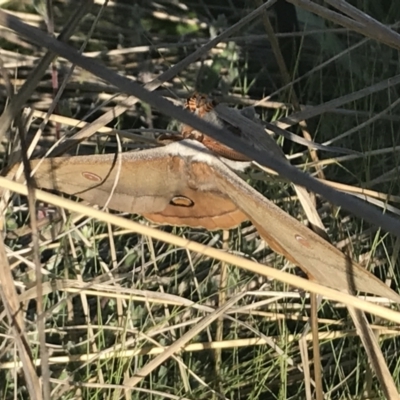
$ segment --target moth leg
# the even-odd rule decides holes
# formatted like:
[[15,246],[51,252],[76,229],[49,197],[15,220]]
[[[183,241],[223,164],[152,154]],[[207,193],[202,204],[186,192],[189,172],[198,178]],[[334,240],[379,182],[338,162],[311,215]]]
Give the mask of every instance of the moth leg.
[[200,132],[197,130],[190,128],[192,127],[186,126],[182,129],[182,136],[186,139],[191,139],[196,140],[200,142],[203,142],[204,138],[204,135]]

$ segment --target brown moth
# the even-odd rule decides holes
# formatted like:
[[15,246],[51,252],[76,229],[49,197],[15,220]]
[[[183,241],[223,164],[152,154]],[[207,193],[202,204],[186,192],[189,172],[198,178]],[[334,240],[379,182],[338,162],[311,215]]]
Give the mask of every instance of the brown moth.
[[[288,260],[297,265],[313,280],[321,284],[337,289],[352,292],[356,290],[375,294],[399,302],[400,296],[378,279],[307,227],[289,215],[263,196],[240,178],[201,143],[191,140],[182,140],[160,148],[120,154],[120,163],[113,154],[54,158],[42,160],[34,176],[38,187],[57,190],[80,198],[101,206],[107,205],[111,209],[143,215],[147,219],[156,223],[180,226],[199,227],[211,230],[232,228],[247,220],[251,221],[272,250],[285,256]],[[31,161],[32,168],[38,166],[40,160]],[[16,167],[8,173],[15,173]]]

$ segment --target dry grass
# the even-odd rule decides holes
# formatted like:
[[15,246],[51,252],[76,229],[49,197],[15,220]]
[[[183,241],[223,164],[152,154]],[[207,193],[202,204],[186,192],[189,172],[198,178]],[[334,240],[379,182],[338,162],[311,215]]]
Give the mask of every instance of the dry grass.
[[[36,193],[37,236],[25,196],[14,195],[27,189],[1,180],[0,185],[11,190],[3,199],[4,243],[1,254],[0,398],[150,398],[193,399],[209,397],[227,399],[393,398],[399,384],[398,337],[399,312],[384,298],[346,295],[304,279],[298,269],[268,249],[253,227],[245,224],[229,233],[170,227],[153,228],[142,217],[102,212],[41,191]],[[178,111],[167,112],[156,96],[146,95],[152,107],[130,86],[114,77],[111,70],[178,104],[196,87],[236,106],[255,105],[262,119],[309,139],[359,153],[334,157],[328,152],[310,152],[285,140],[283,146],[293,164],[339,189],[373,203],[385,216],[365,206],[355,208],[341,193],[317,195],[317,210],[333,244],[395,289],[398,285],[399,222],[392,216],[398,214],[398,99],[400,35],[380,23],[395,24],[395,20],[385,20],[384,5],[357,4],[358,10],[336,0],[320,5],[315,2],[288,1],[298,6],[299,32],[275,34],[277,22],[269,3],[250,18],[261,2],[201,2],[107,2],[95,1],[87,15],[82,2],[54,2],[48,25],[27,0],[1,3],[27,24],[52,32],[71,35],[70,45],[107,67],[108,71],[89,64],[90,73],[68,61],[28,42],[20,32],[6,27],[1,15],[0,81],[4,110],[0,120],[3,166],[21,161],[21,152],[36,158],[47,154],[90,154],[153,147],[155,132],[177,129],[172,116],[181,117]],[[305,217],[291,186],[285,179],[274,179],[256,170],[244,178],[281,208],[302,221]],[[329,203],[326,199],[348,207],[345,211]],[[317,301],[309,293],[322,295],[317,313]],[[368,312],[368,322],[357,310]],[[26,143],[20,141],[20,133],[26,133]],[[286,51],[294,44],[296,52]],[[367,19],[365,11],[376,19]]]

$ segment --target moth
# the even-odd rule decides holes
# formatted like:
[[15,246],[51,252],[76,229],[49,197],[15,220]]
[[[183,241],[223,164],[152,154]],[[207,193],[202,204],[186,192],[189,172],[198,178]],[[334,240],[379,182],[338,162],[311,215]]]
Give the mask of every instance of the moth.
[[[186,139],[157,148],[128,153],[53,158],[31,161],[32,170],[37,168],[34,177],[38,187],[54,190],[73,195],[100,206],[106,205],[112,209],[142,215],[154,223],[179,226],[200,227],[210,230],[234,228],[246,220],[251,221],[270,248],[301,268],[311,280],[336,289],[352,292],[356,290],[375,294],[399,302],[400,296],[374,276],[303,224],[283,211],[240,178],[202,143],[196,140]],[[16,166],[8,173],[15,174]]]

